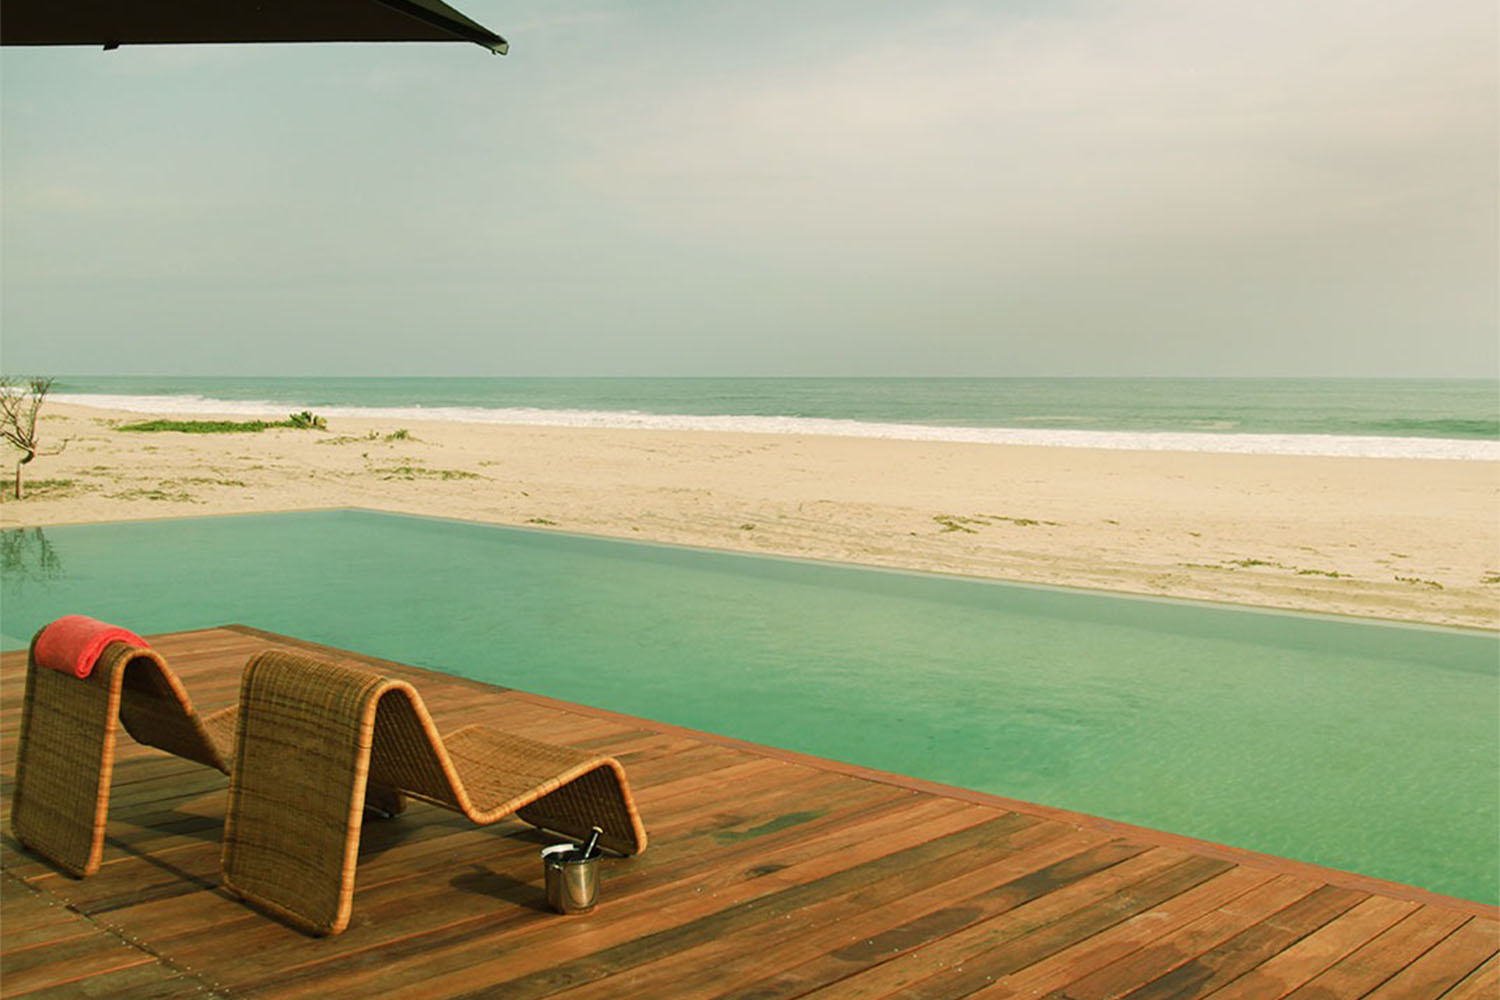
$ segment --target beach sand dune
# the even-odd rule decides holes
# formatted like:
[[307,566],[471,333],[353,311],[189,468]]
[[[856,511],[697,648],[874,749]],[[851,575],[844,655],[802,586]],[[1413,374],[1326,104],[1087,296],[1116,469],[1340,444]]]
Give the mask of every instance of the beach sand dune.
[[117,429],[140,415],[49,403],[43,414],[43,443],[70,438],[66,451],[28,466],[29,497],[0,505],[0,523],[7,527],[350,506],[655,541],[1050,584],[1494,629],[1500,625],[1500,462],[1306,457],[1032,447],[693,431],[606,430],[332,418],[326,431],[275,429],[249,434],[137,433]]

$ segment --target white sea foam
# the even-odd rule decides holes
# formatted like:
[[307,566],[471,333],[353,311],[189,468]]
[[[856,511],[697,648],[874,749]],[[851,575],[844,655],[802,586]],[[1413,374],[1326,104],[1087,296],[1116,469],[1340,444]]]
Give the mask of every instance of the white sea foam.
[[394,421],[450,421],[468,423],[560,427],[719,431],[772,434],[833,436],[901,440],[1129,450],[1312,456],[1439,459],[1500,461],[1500,441],[1457,439],[1296,434],[1088,431],[1071,429],[940,426],[784,416],[651,414],[645,412],[518,408],[329,406],[256,400],[238,401],[192,396],[61,394],[52,397],[58,402],[145,414],[281,418],[295,410],[315,409],[318,415]]

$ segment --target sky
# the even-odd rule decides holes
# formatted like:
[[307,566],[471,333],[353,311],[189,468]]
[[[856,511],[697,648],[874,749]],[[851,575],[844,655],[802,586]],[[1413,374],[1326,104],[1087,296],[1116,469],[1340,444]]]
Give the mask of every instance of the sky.
[[507,57],[465,44],[0,49],[0,368],[11,374],[460,375],[1226,375],[1495,377],[1500,371],[1497,325],[1497,12],[1491,0],[1168,0],[941,3],[838,0],[572,3],[456,0],[455,6],[511,41]]

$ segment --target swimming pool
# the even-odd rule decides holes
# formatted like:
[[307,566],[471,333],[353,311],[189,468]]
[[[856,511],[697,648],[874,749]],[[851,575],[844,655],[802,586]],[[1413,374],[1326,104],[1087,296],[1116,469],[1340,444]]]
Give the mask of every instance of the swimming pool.
[[1491,635],[1144,599],[714,552],[362,511],[331,511],[26,529],[0,532],[4,571],[0,626],[6,648],[22,647],[34,629],[57,615],[82,611],[148,633],[239,623],[495,683],[799,751],[1370,874],[1490,903],[1499,900],[1500,738],[1500,640]]

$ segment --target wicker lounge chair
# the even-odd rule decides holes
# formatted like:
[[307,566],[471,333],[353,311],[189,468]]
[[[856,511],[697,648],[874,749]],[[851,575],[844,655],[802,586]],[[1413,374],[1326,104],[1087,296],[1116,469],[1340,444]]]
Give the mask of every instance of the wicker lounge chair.
[[361,826],[360,800],[367,782],[376,781],[411,796],[461,813],[477,824],[489,824],[513,814],[534,825],[582,840],[596,824],[603,829],[600,846],[625,855],[644,850],[647,838],[620,764],[612,758],[473,726],[440,737],[417,691],[409,684],[348,665],[274,649],[254,656],[246,667],[242,680],[236,766],[231,782],[223,852],[224,886],[245,900],[312,934],[336,934],[348,926]]
[[233,706],[204,718],[196,713],[178,677],[156,651],[117,641],[106,646],[91,674],[83,679],[36,663],[36,638],[32,640],[21,720],[11,818],[12,833],[25,845],[72,875],[82,877],[97,871],[101,858],[118,721],[135,740],[229,774],[235,716]]

